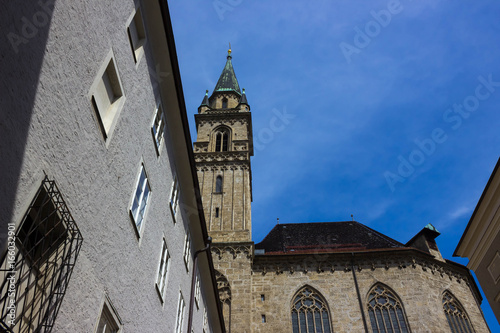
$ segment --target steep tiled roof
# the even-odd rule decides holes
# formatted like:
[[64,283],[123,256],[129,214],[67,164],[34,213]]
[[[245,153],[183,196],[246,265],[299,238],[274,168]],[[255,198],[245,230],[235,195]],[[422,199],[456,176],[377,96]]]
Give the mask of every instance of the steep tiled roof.
[[355,221],[348,221],[344,222],[327,222],[313,223],[277,224],[263,240],[263,241],[255,245],[256,250],[265,250],[265,254],[283,253],[335,252],[374,250],[396,248],[404,248],[405,245],[366,226]]

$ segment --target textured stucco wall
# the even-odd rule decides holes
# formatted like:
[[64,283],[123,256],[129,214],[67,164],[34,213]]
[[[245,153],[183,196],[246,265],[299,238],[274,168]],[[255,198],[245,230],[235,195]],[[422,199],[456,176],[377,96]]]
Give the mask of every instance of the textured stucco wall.
[[[12,160],[11,173],[2,187],[13,189],[9,192],[2,191],[2,218],[9,216],[2,226],[9,222],[19,224],[45,173],[56,182],[84,238],[84,242],[54,327],[54,332],[94,332],[104,295],[108,295],[122,321],[125,332],[173,332],[176,320],[177,302],[180,289],[186,302],[184,330],[187,326],[191,281],[191,268],[187,272],[183,259],[184,238],[188,227],[182,211],[178,213],[175,224],[168,204],[175,164],[170,141],[184,139],[169,137],[169,129],[158,156],[151,132],[151,125],[159,93],[154,89],[159,82],[150,77],[150,69],[157,69],[148,41],[145,46],[145,53],[136,65],[126,30],[129,19],[136,9],[133,1],[91,1],[77,2],[57,1],[46,25],[40,28],[40,33],[19,46],[18,55],[11,48],[2,53],[2,67],[7,62],[20,72],[17,76],[10,71],[11,88],[7,97],[2,92],[2,100],[17,106],[2,114],[2,128],[9,127],[7,133],[23,132],[25,139],[10,147],[2,146],[2,160]],[[125,102],[111,137],[104,140],[91,104],[89,90],[109,51],[112,51],[123,88]],[[150,200],[140,236],[136,232],[129,210],[141,163],[145,166],[151,188]],[[34,2],[18,1],[7,7],[2,3],[2,16],[9,15],[9,29],[22,34],[23,20],[44,9]],[[166,240],[171,257],[165,303],[161,302],[155,286],[163,236]],[[204,300],[199,309],[195,308],[193,327],[197,333],[202,331]],[[174,100],[164,103],[164,112],[179,112]],[[211,283],[204,282],[202,288],[211,288]],[[167,126],[182,126],[179,122]]]

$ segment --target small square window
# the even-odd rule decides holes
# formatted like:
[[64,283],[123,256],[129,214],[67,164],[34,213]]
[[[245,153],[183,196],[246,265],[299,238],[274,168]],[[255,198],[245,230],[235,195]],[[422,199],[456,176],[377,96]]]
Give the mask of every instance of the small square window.
[[189,272],[189,266],[191,251],[191,242],[189,233],[187,233],[185,239],[184,250],[183,255],[186,268]]
[[137,63],[140,59],[144,51],[143,47],[146,41],[146,37],[145,30],[140,8],[138,8],[133,16],[133,17],[127,30],[128,35],[132,50],[133,55],[134,57],[134,61]]
[[174,176],[174,178],[171,189],[170,201],[170,205],[174,218],[174,223],[175,221],[175,216],[177,212],[179,197],[179,185],[178,181],[177,176]]
[[161,256],[160,259],[160,263],[158,271],[157,281],[156,285],[161,298],[163,302],[163,300],[167,282],[167,275],[169,270],[170,260],[170,256],[165,239],[163,239]]
[[165,126],[165,118],[162,106],[159,104],[155,111],[155,114],[154,119],[152,125],[152,132],[154,140],[156,145],[157,152],[159,155],[161,144],[163,141]]
[[114,59],[111,52],[104,66],[103,65],[91,89],[91,103],[96,115],[105,140],[110,136],[116,124],[119,113],[121,110],[124,103],[124,96],[122,87]]
[[114,309],[107,298],[104,303],[102,308],[100,317],[95,333],[116,333],[120,332],[120,328],[121,324],[120,320]]
[[139,174],[135,191],[134,196],[130,210],[131,214],[133,218],[138,232],[140,233],[141,231],[150,195],[150,187],[145,170],[142,164]]

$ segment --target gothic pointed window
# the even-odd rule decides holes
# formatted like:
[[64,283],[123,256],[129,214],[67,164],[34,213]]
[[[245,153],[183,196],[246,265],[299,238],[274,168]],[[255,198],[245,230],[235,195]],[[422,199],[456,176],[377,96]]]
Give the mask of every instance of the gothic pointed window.
[[326,301],[320,293],[308,286],[305,286],[297,292],[293,299],[291,308],[292,328],[294,333],[331,333],[330,319],[329,312]]
[[226,277],[222,274],[219,271],[215,270],[216,279],[219,295],[219,299],[222,305],[223,311],[224,322],[226,327],[226,332],[230,333],[231,319],[231,290],[230,285]]
[[224,152],[229,150],[229,130],[226,128],[220,128],[220,129],[216,131],[214,135],[215,141],[215,151],[218,152]]
[[222,187],[223,181],[222,176],[218,175],[220,176],[217,176],[216,181],[216,188],[215,192],[218,193],[222,193]]
[[444,311],[449,325],[452,333],[473,333],[475,332],[469,319],[464,309],[458,301],[449,291],[445,291],[442,299]]
[[228,136],[227,132],[224,132],[222,138],[222,151],[228,151]]
[[228,108],[228,100],[227,98],[223,98],[222,103],[222,108],[224,109]]
[[406,333],[410,331],[406,315],[401,301],[395,293],[383,284],[377,283],[371,290],[368,295],[368,301],[367,306],[371,325],[373,333],[387,333],[391,332],[398,333]]
[[216,146],[215,151],[219,152],[220,150],[221,152],[222,138],[222,133],[220,132],[219,131],[216,135]]

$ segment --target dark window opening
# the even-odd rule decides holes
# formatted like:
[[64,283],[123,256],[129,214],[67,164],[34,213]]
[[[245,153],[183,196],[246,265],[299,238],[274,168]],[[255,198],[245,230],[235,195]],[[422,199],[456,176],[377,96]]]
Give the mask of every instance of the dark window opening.
[[227,130],[220,130],[222,131],[218,131],[215,135],[215,151],[218,152],[223,152],[228,151],[229,147],[229,134]]
[[[0,269],[0,328],[13,332],[36,332],[40,331],[49,332],[52,328],[67,288],[75,262],[83,241],[81,234],[68,209],[55,183],[46,177],[33,200],[15,234],[15,245],[8,256],[3,258]],[[16,295],[16,319],[12,323],[9,305],[12,293]],[[15,284],[8,283],[12,271],[18,272]]]
[[218,218],[219,216],[219,208],[217,208],[219,207],[215,208],[215,217]]
[[222,135],[222,133],[217,133],[216,138],[216,146],[215,151],[221,151]]
[[222,151],[228,151],[228,135],[226,131],[223,135],[223,139],[222,140],[223,144],[222,147]]
[[222,103],[222,108],[225,109],[228,107],[228,100],[227,98],[223,98]]
[[216,181],[216,188],[215,192],[218,193],[222,193],[222,176],[218,175],[220,176],[217,176]]

